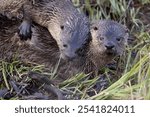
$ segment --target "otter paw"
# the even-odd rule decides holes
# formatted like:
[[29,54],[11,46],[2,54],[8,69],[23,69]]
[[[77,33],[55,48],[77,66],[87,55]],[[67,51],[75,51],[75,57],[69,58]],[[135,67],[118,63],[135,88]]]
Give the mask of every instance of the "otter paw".
[[29,22],[25,21],[23,21],[20,26],[18,30],[18,33],[21,40],[26,40],[31,39],[32,36],[31,25]]

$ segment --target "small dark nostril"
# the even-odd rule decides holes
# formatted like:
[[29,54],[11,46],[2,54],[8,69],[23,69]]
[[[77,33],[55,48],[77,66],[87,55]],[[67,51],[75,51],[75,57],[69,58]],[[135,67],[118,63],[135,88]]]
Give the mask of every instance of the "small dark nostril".
[[104,46],[108,49],[113,49],[114,47],[114,45],[106,45]]
[[68,47],[65,43],[63,46],[63,47],[67,48]]

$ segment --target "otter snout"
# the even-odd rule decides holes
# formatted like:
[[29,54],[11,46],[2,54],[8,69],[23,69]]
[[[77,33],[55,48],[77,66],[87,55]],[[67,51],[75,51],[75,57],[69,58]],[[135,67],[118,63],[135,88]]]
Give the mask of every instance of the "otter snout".
[[108,50],[112,50],[115,46],[115,45],[111,43],[106,43],[108,44],[105,44],[106,49]]
[[61,58],[65,60],[71,61],[75,59],[76,57],[77,59],[77,56],[76,49],[67,44],[63,44],[62,46],[64,46],[60,49],[61,53]]
[[66,53],[62,52],[60,56],[61,58],[68,61],[73,61],[76,57],[77,59],[77,55],[73,53]]
[[[82,43],[82,41],[77,39],[78,38],[72,38],[74,39],[70,39],[69,41],[61,41],[59,48],[60,48],[61,58],[65,60],[73,61],[73,60],[78,58],[79,57],[83,56],[84,51],[85,47],[83,43],[85,42],[84,39]],[[65,40],[67,40],[66,38]]]
[[108,55],[114,55],[114,57],[117,53],[115,48],[115,44],[111,43],[113,42],[109,42],[104,44],[107,56]]

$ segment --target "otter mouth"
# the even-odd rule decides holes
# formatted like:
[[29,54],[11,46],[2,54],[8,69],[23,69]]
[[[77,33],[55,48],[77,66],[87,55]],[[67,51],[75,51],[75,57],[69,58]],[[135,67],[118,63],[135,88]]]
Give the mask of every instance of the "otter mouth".
[[77,57],[75,56],[69,56],[64,54],[60,54],[60,58],[63,60],[70,62],[71,60],[71,62],[75,60]]
[[116,51],[112,50],[107,50],[106,53],[108,56],[116,56],[117,55]]

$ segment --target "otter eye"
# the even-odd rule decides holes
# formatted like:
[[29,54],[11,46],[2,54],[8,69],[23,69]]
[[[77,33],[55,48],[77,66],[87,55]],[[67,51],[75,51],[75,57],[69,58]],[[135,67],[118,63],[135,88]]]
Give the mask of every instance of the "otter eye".
[[63,46],[63,47],[67,48],[68,47],[65,43]]
[[63,31],[64,27],[62,24],[60,27]]
[[124,39],[123,38],[123,37],[119,37],[115,39],[119,42]]
[[96,31],[98,30],[98,27],[96,27],[92,28]]
[[101,37],[98,39],[103,40],[104,40],[104,37]]

